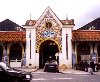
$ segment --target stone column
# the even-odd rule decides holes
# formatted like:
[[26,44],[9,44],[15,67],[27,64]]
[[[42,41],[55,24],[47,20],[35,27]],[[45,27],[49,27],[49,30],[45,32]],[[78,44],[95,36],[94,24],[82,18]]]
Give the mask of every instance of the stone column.
[[5,65],[9,65],[9,57],[7,51],[7,45],[8,44],[4,43],[4,49],[3,58],[3,62],[7,64]]
[[75,43],[75,52],[76,60],[76,64],[78,62],[77,59],[77,49],[78,43]]
[[73,68],[76,62],[76,58],[75,49],[76,51],[75,46],[76,45],[73,41],[72,46],[72,64]]
[[26,50],[25,52],[26,48],[25,49],[26,44],[24,42],[23,45],[23,52],[22,63],[22,67],[26,66]]

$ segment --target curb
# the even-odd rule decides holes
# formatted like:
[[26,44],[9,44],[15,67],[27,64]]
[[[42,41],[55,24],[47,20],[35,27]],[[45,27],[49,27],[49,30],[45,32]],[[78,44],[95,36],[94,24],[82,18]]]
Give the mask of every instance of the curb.
[[31,72],[35,72],[39,70],[39,69],[27,68],[13,68],[21,71]]
[[[65,75],[65,73],[72,74],[89,74],[91,73],[79,70],[69,69],[65,69],[67,70],[62,71],[64,70],[60,70],[60,73],[64,73]],[[97,72],[93,72],[94,74],[99,75],[100,75],[100,70]]]

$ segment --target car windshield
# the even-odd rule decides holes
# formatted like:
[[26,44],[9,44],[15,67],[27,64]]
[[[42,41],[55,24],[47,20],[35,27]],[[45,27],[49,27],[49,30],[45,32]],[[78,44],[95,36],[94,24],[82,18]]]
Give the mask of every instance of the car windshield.
[[46,64],[57,64],[57,61],[53,60],[51,61],[47,61]]

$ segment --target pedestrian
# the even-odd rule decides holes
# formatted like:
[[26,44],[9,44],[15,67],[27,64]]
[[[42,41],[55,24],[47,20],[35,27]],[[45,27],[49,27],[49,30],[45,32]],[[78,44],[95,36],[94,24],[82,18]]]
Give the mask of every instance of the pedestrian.
[[88,69],[89,74],[90,73],[93,74],[93,70],[90,66]]
[[95,69],[95,65],[93,60],[89,62],[91,63],[90,64],[88,70],[89,73],[93,74],[93,72]]
[[90,66],[93,70],[94,72],[95,70],[95,65],[93,60],[91,61],[90,62]]

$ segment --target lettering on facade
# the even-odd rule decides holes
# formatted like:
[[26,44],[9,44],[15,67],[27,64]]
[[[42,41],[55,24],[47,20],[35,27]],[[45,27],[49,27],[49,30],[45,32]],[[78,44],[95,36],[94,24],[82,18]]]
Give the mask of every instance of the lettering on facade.
[[55,33],[52,31],[44,31],[43,33],[43,37],[47,38],[48,37],[53,38]]

